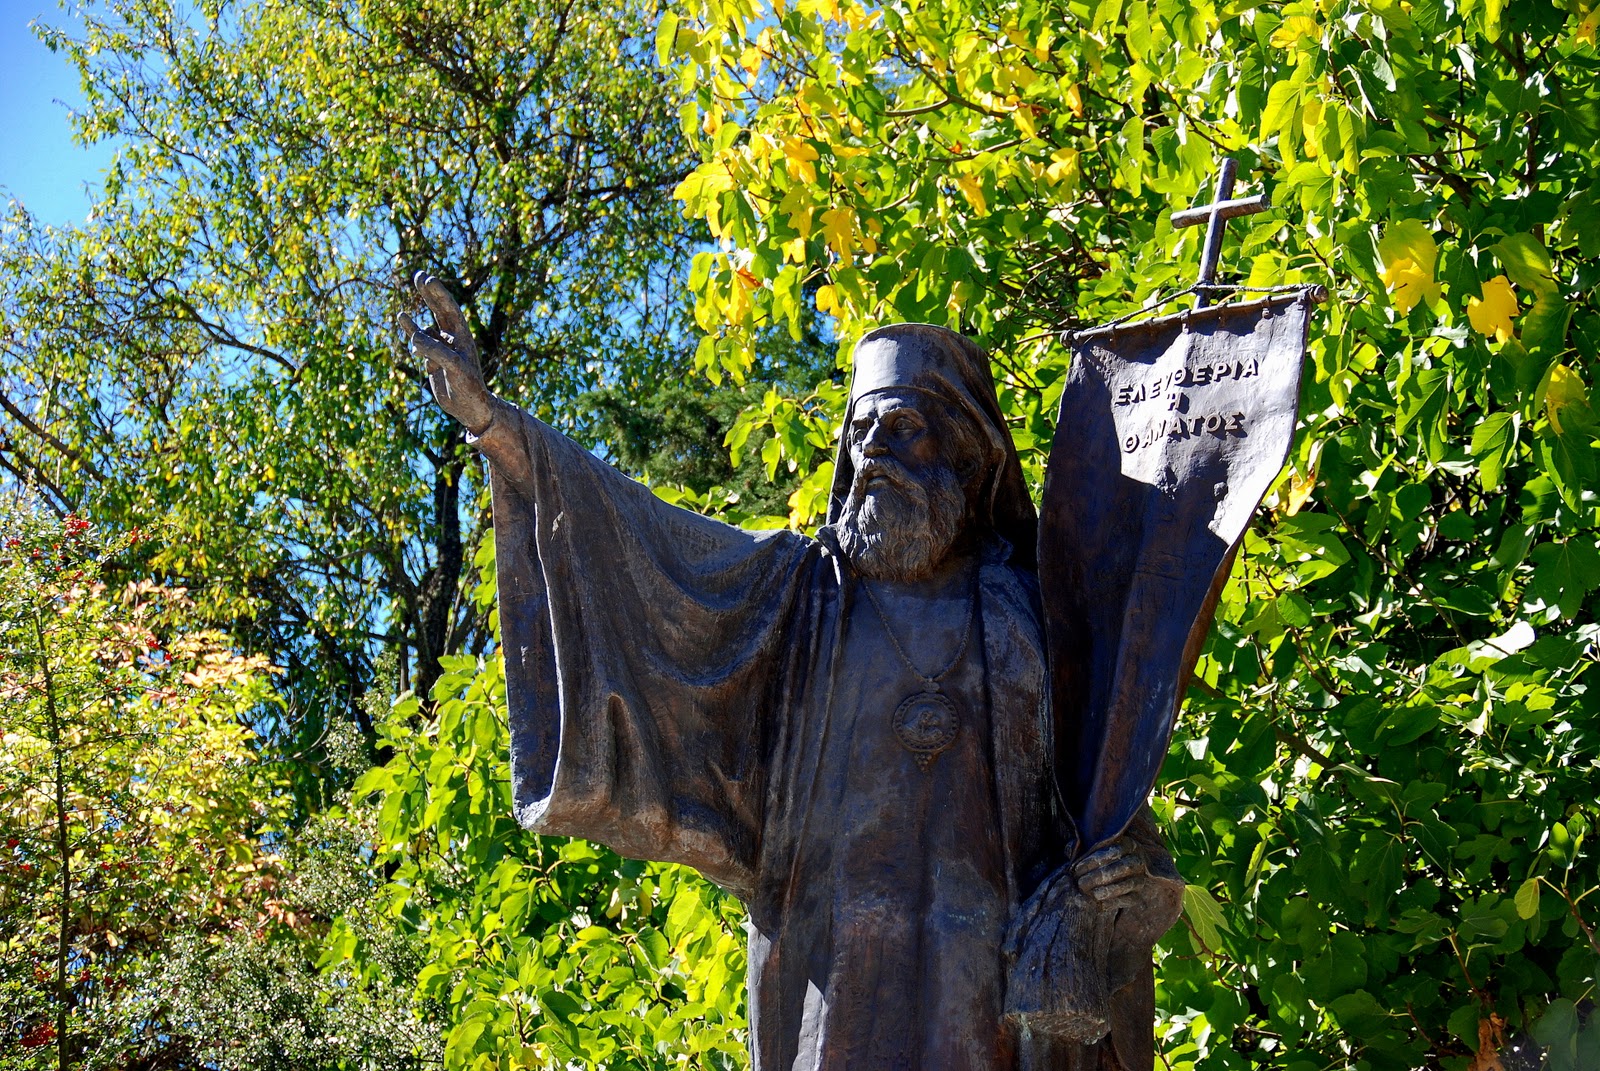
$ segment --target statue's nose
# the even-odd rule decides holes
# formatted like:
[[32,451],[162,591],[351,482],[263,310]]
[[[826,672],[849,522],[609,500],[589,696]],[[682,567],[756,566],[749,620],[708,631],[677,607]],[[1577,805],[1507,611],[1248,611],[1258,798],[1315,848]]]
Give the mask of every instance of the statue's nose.
[[885,430],[883,423],[874,423],[862,440],[862,451],[865,457],[876,457],[888,455],[889,451],[884,441]]

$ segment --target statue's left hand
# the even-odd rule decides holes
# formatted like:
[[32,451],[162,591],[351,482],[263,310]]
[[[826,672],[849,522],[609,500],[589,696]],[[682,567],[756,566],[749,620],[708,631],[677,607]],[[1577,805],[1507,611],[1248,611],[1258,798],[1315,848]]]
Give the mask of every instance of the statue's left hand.
[[1153,867],[1145,846],[1132,836],[1125,835],[1080,859],[1072,868],[1080,890],[1108,909],[1117,909],[1124,920],[1118,927],[1125,930],[1149,931],[1152,944],[1181,914],[1184,883],[1163,853],[1160,866]]
[[439,405],[474,434],[481,434],[494,419],[494,397],[487,387],[479,362],[477,349],[465,317],[455,299],[438,279],[418,272],[412,283],[432,314],[434,323],[425,329],[418,326],[409,314],[400,314],[397,325],[405,337],[411,352],[424,358],[430,386]]
[[1085,856],[1074,864],[1072,869],[1081,891],[1103,904],[1137,894],[1148,874],[1148,865],[1140,846],[1132,837],[1125,836]]

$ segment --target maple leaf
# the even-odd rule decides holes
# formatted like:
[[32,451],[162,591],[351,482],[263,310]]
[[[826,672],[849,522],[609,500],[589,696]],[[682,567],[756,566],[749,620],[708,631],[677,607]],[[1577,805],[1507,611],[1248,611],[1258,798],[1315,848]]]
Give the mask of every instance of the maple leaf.
[[1483,283],[1481,288],[1482,298],[1468,297],[1466,302],[1468,318],[1473,328],[1485,336],[1492,336],[1499,342],[1504,342],[1513,335],[1512,323],[1519,311],[1518,303],[1510,280],[1503,274]]
[[824,211],[821,218],[822,232],[827,243],[848,264],[855,242],[856,221],[853,211],[845,206]]
[[783,147],[786,170],[793,181],[814,185],[817,180],[817,173],[813,162],[819,159],[818,150],[808,142],[798,137],[792,137],[785,140]]

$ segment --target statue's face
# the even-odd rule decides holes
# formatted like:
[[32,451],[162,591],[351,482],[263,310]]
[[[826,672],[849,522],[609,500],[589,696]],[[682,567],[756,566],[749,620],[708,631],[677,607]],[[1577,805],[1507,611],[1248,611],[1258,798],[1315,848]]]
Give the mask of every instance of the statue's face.
[[855,477],[842,509],[838,526],[841,548],[859,573],[874,578],[908,581],[924,578],[946,559],[959,541],[969,512],[967,485],[975,457],[971,435],[959,423],[961,418],[937,399],[920,392],[883,390],[857,400],[845,435]]

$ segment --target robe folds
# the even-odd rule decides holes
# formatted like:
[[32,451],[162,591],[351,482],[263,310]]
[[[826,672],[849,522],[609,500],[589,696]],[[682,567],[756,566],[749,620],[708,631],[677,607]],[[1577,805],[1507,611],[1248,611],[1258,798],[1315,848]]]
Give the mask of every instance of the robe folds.
[[670,505],[538,420],[504,403],[476,444],[491,459],[500,618],[507,679],[516,818],[530,830],[592,839],[631,857],[686,863],[743,900],[748,907],[751,1046],[755,1071],[1041,1071],[1048,1068],[1149,1068],[1152,1004],[1148,943],[1120,964],[1111,1041],[1087,1049],[1015,1037],[1002,1021],[1005,969],[1001,947],[1009,915],[1067,855],[1069,845],[1054,779],[1054,740],[1035,578],[994,545],[977,571],[968,645],[942,684],[960,715],[954,742],[924,766],[896,737],[895,708],[920,686],[824,529],[815,540],[790,531],[748,532]]

